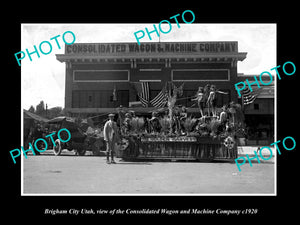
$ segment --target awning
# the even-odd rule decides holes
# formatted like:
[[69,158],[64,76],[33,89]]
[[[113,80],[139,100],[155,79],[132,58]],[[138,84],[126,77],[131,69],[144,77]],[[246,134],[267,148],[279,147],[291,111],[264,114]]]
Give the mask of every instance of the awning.
[[36,121],[43,122],[48,122],[49,120],[36,114],[30,112],[24,109],[23,110],[23,115],[24,117],[22,118],[27,119],[32,119]]
[[69,117],[63,116],[58,116],[60,117],[56,117],[48,121],[49,125],[50,124],[58,123],[63,121],[72,122],[74,123],[75,121],[74,119]]

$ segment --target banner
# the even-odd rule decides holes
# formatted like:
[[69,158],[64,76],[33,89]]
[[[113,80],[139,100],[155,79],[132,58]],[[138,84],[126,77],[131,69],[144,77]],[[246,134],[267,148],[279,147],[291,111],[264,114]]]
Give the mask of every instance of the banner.
[[174,42],[152,43],[142,43],[139,45],[136,43],[77,43],[70,45],[65,45],[65,53],[68,54],[116,54],[145,53],[193,53],[203,53],[234,52],[238,52],[238,46],[237,42],[225,41],[223,42],[180,42],[178,43]]

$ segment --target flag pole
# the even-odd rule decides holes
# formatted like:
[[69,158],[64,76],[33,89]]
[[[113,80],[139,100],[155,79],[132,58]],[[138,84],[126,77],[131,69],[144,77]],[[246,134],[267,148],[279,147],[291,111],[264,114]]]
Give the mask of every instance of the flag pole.
[[189,97],[179,98],[176,100],[182,100],[192,98],[196,96],[191,96]]

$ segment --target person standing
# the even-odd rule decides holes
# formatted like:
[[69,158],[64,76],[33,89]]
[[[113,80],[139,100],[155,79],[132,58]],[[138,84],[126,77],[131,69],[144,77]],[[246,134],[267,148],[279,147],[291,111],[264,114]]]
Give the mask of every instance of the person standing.
[[215,85],[211,85],[210,88],[210,90],[209,95],[207,100],[208,110],[208,115],[210,115],[210,110],[211,108],[212,115],[213,117],[217,117],[216,109],[217,103],[217,98],[216,94],[218,93],[222,94],[226,94],[227,95],[228,93],[217,90]]
[[[108,164],[111,163],[115,164],[114,157],[114,151],[115,145],[118,141],[119,137],[118,134],[118,130],[116,122],[113,121],[115,115],[113,114],[109,114],[108,116],[109,120],[105,123],[103,132],[104,136],[104,140],[106,141],[106,149],[107,159],[106,161]],[[109,156],[111,153],[111,161],[109,161]]]
[[204,94],[204,90],[203,87],[199,87],[196,95],[194,99],[190,99],[193,101],[197,101],[198,106],[200,113],[201,117],[205,116],[204,115],[203,111],[205,107],[205,102],[204,98],[205,98]]
[[[43,132],[42,127],[40,123],[37,123],[34,128],[32,136],[32,146],[34,146],[35,141],[40,138],[43,138]],[[38,148],[40,149],[44,149],[45,145],[44,147],[44,142],[43,144],[40,142],[39,141]],[[35,152],[36,155],[40,155],[40,152],[39,151],[35,151]]]

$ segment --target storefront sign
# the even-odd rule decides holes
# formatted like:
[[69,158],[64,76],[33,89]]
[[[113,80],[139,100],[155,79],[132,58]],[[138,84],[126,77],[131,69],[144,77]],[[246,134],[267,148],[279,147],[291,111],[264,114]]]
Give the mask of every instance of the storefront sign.
[[163,137],[147,137],[141,138],[141,141],[144,142],[197,142],[197,138],[195,137],[180,136],[178,137],[165,137],[161,136]]
[[79,43],[70,45],[66,45],[66,54],[117,54],[140,53],[187,53],[196,52],[214,53],[223,52],[237,52],[237,42],[191,42],[183,43],[166,42],[162,43],[143,43],[139,45],[136,43],[117,43],[97,44]]

